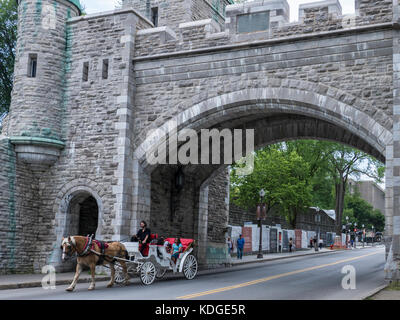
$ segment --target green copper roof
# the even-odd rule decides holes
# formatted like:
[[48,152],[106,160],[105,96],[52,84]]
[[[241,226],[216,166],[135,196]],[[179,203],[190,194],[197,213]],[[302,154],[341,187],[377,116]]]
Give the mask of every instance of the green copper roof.
[[81,14],[83,10],[81,4],[80,5],[80,0],[67,0],[73,4],[79,9],[79,10]]
[[[80,3],[80,0],[66,0],[69,2],[73,4],[79,9],[80,13],[80,15],[83,11],[83,9]],[[16,0],[18,5],[19,5],[19,4],[21,0]]]

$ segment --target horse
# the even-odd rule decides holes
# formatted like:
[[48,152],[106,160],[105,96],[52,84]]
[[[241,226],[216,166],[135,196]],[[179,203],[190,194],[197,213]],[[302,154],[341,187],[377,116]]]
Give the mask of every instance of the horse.
[[[83,265],[90,267],[91,275],[91,283],[88,290],[95,290],[95,269],[96,265],[103,265],[108,264],[111,270],[111,279],[107,286],[109,288],[113,287],[115,280],[115,271],[114,264],[116,260],[114,257],[128,259],[127,251],[124,245],[118,242],[105,243],[95,240],[88,236],[87,237],[81,236],[70,236],[67,238],[63,238],[61,243],[62,255],[62,260],[65,261],[75,253],[77,253],[77,260],[76,273],[70,286],[65,290],[70,292],[74,290],[82,270]],[[128,285],[129,278],[125,261],[118,260],[122,267],[125,278],[125,285]]]

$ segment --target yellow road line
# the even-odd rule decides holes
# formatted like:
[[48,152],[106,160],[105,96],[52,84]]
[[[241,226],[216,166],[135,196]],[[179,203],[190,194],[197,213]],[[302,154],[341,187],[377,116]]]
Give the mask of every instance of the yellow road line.
[[361,259],[373,255],[379,254],[382,252],[376,252],[370,253],[365,255],[351,258],[342,260],[327,264],[306,268],[272,276],[243,283],[226,287],[216,289],[197,293],[187,295],[176,298],[178,299],[191,299],[213,294],[245,287],[265,282],[272,280],[297,274],[319,269],[339,264]]

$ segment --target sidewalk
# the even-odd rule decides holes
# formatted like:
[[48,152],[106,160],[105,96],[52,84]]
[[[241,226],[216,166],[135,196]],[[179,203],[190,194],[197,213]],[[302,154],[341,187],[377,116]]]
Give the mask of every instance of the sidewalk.
[[[40,287],[42,286],[41,282],[45,274],[15,274],[11,275],[0,275],[0,290],[25,288]],[[75,272],[69,272],[67,273],[56,273],[56,285],[67,285],[71,283],[73,279]],[[88,273],[88,271],[83,271],[80,276],[78,283],[86,283],[90,282],[91,277]],[[96,281],[109,281],[110,277],[102,275],[96,275]]]
[[313,249],[309,249],[294,251],[291,253],[288,252],[282,253],[264,254],[262,259],[258,259],[256,255],[248,255],[244,256],[241,260],[237,259],[236,255],[232,255],[232,266],[247,264],[252,263],[256,263],[270,261],[285,259],[296,257],[309,256],[309,255],[333,253],[339,250],[332,250],[325,248],[317,252]]

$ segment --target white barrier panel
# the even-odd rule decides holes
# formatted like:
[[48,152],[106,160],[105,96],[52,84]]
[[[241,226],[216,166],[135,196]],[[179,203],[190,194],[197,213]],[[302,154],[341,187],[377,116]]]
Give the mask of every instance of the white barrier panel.
[[[251,225],[252,231],[252,251],[256,253],[259,249],[260,229],[257,225]],[[269,229],[268,227],[263,225],[262,234],[262,250],[269,250],[269,240],[270,234]]]
[[342,245],[346,245],[346,234],[343,234],[342,232]]
[[307,232],[306,231],[302,231],[302,249],[304,249],[308,248],[309,241],[307,236]]
[[232,226],[231,239],[233,242],[233,248],[234,248],[233,252],[236,253],[237,251],[237,240],[242,232],[242,227],[238,226]]

